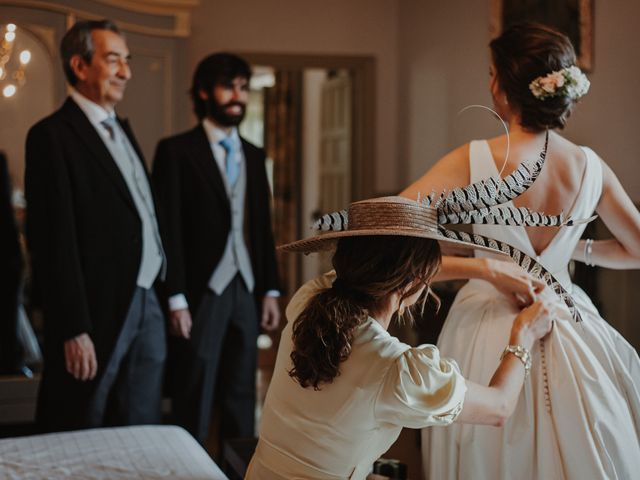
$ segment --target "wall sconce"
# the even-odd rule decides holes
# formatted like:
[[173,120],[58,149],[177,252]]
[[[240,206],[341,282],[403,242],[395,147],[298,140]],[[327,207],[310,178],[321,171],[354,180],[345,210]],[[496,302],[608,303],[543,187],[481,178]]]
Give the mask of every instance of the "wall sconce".
[[18,87],[23,86],[26,82],[26,73],[25,75],[26,65],[31,61],[31,54],[29,50],[22,50],[18,56],[17,67],[11,68],[12,61],[17,32],[17,28],[15,24],[9,23],[3,28],[4,32],[0,46],[0,78],[2,94],[5,98],[12,97],[17,91]]

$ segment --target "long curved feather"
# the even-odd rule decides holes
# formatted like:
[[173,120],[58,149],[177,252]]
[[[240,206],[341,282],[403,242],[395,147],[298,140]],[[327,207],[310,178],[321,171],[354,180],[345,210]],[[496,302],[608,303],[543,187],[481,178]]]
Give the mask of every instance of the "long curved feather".
[[445,196],[440,198],[433,206],[437,208],[439,213],[445,215],[467,211],[477,210],[502,204],[517,197],[528,189],[540,173],[546,157],[549,135],[547,130],[544,146],[537,161],[523,161],[513,173],[501,180],[495,177],[484,179],[464,187],[454,189]]
[[348,217],[347,210],[340,210],[342,211],[325,214],[313,223],[312,229],[322,231],[342,231],[347,229],[348,221]]
[[439,215],[438,222],[440,225],[453,224],[486,224],[516,226],[520,225],[525,226],[554,226],[556,227],[577,225],[591,222],[596,216],[585,219],[579,219],[575,220],[570,217],[565,217],[563,213],[556,215],[548,215],[530,210],[526,207],[499,206],[499,207],[486,208],[464,212],[454,212],[447,215],[443,214]]
[[555,277],[538,262],[525,253],[506,243],[485,236],[452,230],[447,229],[443,227],[439,227],[440,232],[447,238],[461,241],[490,248],[499,252],[502,252],[510,256],[512,260],[530,274],[545,281],[545,282],[567,306],[572,316],[575,321],[582,321],[582,318],[574,300]]

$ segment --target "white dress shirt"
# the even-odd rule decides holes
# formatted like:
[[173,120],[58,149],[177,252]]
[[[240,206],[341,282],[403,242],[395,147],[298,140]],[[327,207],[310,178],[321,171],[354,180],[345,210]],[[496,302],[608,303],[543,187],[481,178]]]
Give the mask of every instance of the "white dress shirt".
[[111,117],[115,117],[115,112],[112,110],[107,110],[99,105],[90,100],[75,90],[72,90],[70,96],[83,112],[105,143],[111,140],[110,134],[106,127],[101,122]]

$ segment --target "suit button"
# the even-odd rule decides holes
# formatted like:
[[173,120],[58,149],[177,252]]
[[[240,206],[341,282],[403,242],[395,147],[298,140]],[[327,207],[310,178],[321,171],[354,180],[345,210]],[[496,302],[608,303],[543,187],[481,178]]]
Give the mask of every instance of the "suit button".
[[135,246],[136,245],[140,244],[140,238],[135,236],[133,237],[132,238],[132,242]]

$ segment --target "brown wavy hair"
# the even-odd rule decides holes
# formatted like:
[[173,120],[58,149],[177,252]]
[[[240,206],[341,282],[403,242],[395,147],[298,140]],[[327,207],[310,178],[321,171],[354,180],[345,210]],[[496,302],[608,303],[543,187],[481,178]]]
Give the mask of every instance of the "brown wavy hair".
[[[303,387],[311,387],[318,391],[322,384],[331,383],[340,372],[340,364],[348,358],[351,352],[354,332],[368,317],[379,313],[392,293],[402,291],[401,301],[414,294],[424,286],[428,287],[432,278],[440,267],[441,258],[439,244],[431,239],[397,236],[373,236],[369,237],[348,237],[340,239],[332,261],[337,277],[332,287],[321,291],[312,298],[293,324],[293,349],[290,356],[294,366],[288,373]],[[410,309],[407,309],[407,316],[412,319]]]
[[576,64],[576,55],[570,39],[562,33],[550,27],[535,23],[520,23],[510,27],[489,44],[499,84],[506,95],[509,103],[519,111],[522,127],[533,132],[564,127],[570,115],[575,101],[565,96],[558,96],[541,100],[535,97],[529,89],[529,85],[534,79]]

